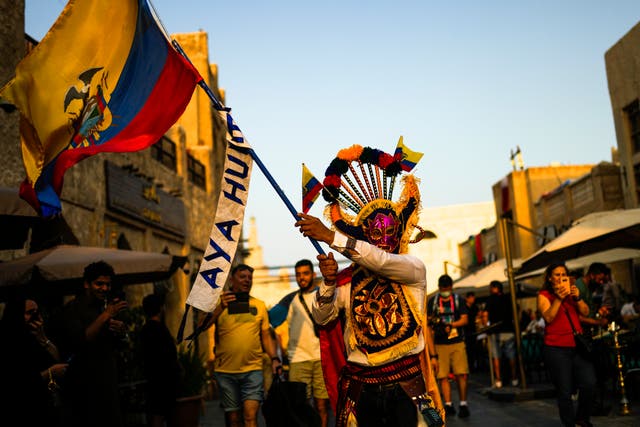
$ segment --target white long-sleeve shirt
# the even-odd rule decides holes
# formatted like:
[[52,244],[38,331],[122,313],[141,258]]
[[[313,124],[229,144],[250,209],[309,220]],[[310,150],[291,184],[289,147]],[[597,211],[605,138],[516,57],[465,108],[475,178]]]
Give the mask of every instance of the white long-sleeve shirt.
[[[408,303],[413,305],[415,313],[420,316],[425,316],[426,268],[423,262],[416,257],[408,254],[399,255],[386,252],[364,241],[356,240],[355,248],[349,251],[349,258],[357,264],[380,276],[401,284],[410,299]],[[346,313],[350,316],[350,303],[351,283],[339,287],[329,286],[322,282],[312,306],[312,313],[317,323],[323,325],[328,323],[337,317],[341,309],[345,309]],[[347,361],[366,366],[372,366],[366,355],[356,347],[352,348],[349,344],[349,338],[352,334],[351,323],[347,320],[344,331],[344,338],[348,356]],[[347,249],[347,237],[336,231],[331,248],[342,253]],[[418,353],[424,349],[424,337],[421,331],[417,346],[412,350],[395,358],[384,361],[387,363],[405,356]],[[326,299],[317,297],[326,297],[329,302],[320,302]]]

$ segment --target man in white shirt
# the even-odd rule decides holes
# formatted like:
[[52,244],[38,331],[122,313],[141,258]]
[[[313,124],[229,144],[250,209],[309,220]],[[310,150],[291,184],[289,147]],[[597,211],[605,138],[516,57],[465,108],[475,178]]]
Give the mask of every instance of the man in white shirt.
[[314,283],[315,275],[312,262],[306,258],[295,263],[296,281],[300,289],[291,300],[288,312],[287,319],[289,330],[289,338],[287,348],[287,353],[289,361],[289,380],[307,384],[307,399],[313,398],[313,403],[320,416],[323,427],[327,427],[328,417],[329,397],[325,386],[321,363],[320,348],[317,326],[314,322],[310,311],[318,286]]

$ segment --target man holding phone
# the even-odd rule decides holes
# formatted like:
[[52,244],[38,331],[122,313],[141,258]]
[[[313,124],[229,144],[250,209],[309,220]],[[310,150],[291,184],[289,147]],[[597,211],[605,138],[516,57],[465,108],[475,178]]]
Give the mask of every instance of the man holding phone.
[[94,426],[115,427],[123,425],[117,381],[118,373],[117,354],[121,339],[126,332],[126,324],[117,318],[119,313],[128,308],[127,300],[112,297],[112,288],[115,275],[113,267],[104,261],[97,261],[85,267],[83,277],[84,292],[64,306],[58,327],[60,332],[60,341],[63,358],[69,361],[69,367],[65,378],[66,416],[65,425],[74,426]]
[[276,352],[276,345],[269,332],[269,319],[264,302],[249,295],[252,287],[253,268],[245,264],[239,264],[232,268],[230,277],[229,290],[222,293],[219,304],[214,311],[208,325],[215,324],[214,371],[219,388],[227,425],[233,427],[239,426],[252,427],[257,426],[257,413],[263,399],[264,379],[262,368],[262,355],[264,351],[271,357],[274,374],[281,368],[281,361]]

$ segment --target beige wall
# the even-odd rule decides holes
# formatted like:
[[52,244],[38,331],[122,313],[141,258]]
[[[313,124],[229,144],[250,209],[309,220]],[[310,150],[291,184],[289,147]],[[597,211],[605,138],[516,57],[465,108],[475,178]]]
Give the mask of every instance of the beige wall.
[[[490,226],[495,223],[495,212],[492,201],[477,203],[453,205],[440,207],[425,208],[421,211],[419,225],[425,229],[433,231],[438,238],[424,240],[418,243],[409,245],[409,253],[421,258],[427,267],[427,275],[428,293],[434,292],[437,288],[437,278],[444,273],[444,261],[460,266],[460,259],[457,245],[482,229]],[[461,276],[461,271],[448,264],[447,271],[450,276],[455,279]]]

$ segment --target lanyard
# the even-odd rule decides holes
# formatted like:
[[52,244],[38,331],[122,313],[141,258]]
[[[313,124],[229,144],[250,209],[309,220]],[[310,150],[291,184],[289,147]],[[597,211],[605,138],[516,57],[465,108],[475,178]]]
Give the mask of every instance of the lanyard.
[[[439,307],[439,311],[440,313],[444,313],[444,310],[443,299],[440,295],[438,299]],[[451,306],[451,313],[455,312],[454,311],[454,305],[453,298],[453,294],[452,294],[448,297],[450,308]]]

